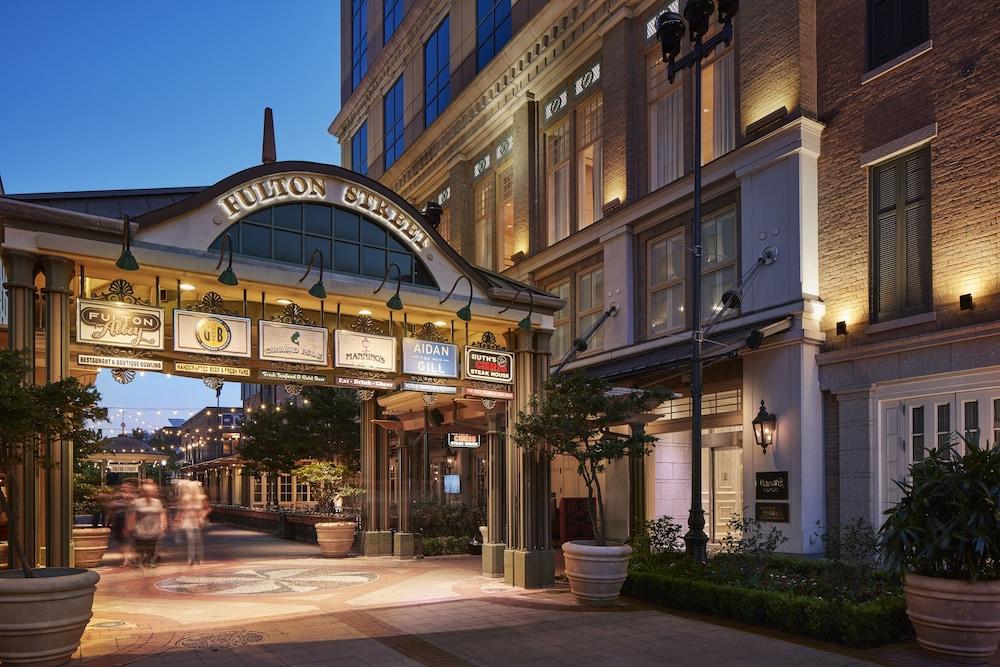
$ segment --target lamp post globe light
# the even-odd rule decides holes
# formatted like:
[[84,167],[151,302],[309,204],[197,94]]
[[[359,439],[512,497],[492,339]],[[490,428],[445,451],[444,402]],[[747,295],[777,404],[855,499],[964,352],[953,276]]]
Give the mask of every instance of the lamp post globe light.
[[[691,478],[691,503],[688,520],[688,531],[684,537],[687,554],[698,562],[706,562],[708,537],[705,532],[705,515],[701,501],[702,466],[701,462],[703,367],[701,356],[704,332],[701,314],[702,289],[701,166],[701,113],[695,112],[694,117],[693,166],[694,176],[694,194],[690,273],[693,321],[691,345],[692,465]],[[702,61],[718,46],[731,43],[733,35],[732,21],[739,8],[739,0],[718,0],[718,19],[723,29],[706,40],[716,3],[711,0],[687,0],[683,9],[683,17],[674,11],[664,11],[657,17],[657,36],[661,44],[663,59],[668,68],[668,80],[672,82],[678,72],[691,68],[694,91],[695,109],[702,109]],[[690,52],[678,60],[682,39],[687,30],[692,46]]]

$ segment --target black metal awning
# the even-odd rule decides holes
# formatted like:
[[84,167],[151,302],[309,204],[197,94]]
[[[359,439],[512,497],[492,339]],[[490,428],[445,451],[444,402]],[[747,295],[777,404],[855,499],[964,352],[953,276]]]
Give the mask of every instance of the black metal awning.
[[[601,377],[610,380],[620,380],[635,376],[660,373],[682,367],[690,362],[691,354],[691,341],[688,335],[674,343],[642,353],[581,367],[588,375]],[[711,361],[737,356],[740,350],[750,346],[750,339],[754,332],[760,332],[759,340],[790,329],[792,316],[781,317],[763,321],[723,331],[712,332],[703,344],[702,360]]]

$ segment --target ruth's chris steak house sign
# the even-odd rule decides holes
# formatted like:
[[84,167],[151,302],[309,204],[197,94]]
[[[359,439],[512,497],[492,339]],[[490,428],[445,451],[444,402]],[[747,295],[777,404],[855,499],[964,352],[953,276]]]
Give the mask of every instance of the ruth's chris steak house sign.
[[304,173],[285,173],[265,177],[239,186],[227,192],[218,199],[218,205],[225,213],[229,221],[234,221],[262,208],[289,201],[322,201],[351,208],[390,227],[400,237],[411,245],[414,250],[419,251],[429,247],[431,242],[421,226],[386,198],[360,185],[318,174]]
[[513,354],[508,352],[470,347],[466,347],[464,371],[466,379],[497,383],[513,384]]

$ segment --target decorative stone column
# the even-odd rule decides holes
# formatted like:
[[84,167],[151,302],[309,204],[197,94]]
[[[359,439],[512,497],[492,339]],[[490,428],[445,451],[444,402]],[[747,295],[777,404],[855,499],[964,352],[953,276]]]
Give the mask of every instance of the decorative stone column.
[[[645,481],[645,453],[634,452],[629,454],[629,537],[633,536],[642,531],[646,520]],[[645,423],[630,424],[632,436],[642,436],[645,432]]]
[[[23,351],[29,360],[28,382],[34,384],[35,337],[34,332],[34,301],[35,295],[34,278],[36,274],[37,258],[34,254],[8,248],[2,250],[2,259],[7,280],[4,284],[8,298],[8,349]],[[39,564],[39,551],[37,487],[38,464],[35,454],[34,443],[24,443],[25,454],[23,463],[8,471],[11,476],[8,485],[13,503],[20,511],[9,519],[11,528],[18,533],[25,558],[32,567]],[[13,549],[9,549],[8,564],[11,568],[20,567]]]
[[482,550],[482,574],[488,577],[502,577],[504,573],[504,553],[507,547],[505,539],[505,455],[506,446],[501,433],[497,431],[497,419],[496,410],[487,413],[487,432],[486,436],[487,452],[487,538]]
[[[550,464],[548,458],[512,445],[507,451],[507,547],[504,554],[504,577],[507,584],[527,588],[537,588],[552,585],[554,581],[555,554],[551,547]],[[508,434],[513,432],[518,412],[528,410],[531,396],[540,392],[548,373],[550,331],[524,331],[519,329],[508,334],[508,347],[515,351],[515,398],[508,410]]]
[[364,556],[380,556],[392,554],[392,538],[387,525],[386,479],[387,467],[384,444],[374,420],[378,418],[379,408],[375,396],[361,401],[360,417],[361,427],[361,468],[362,486],[366,491],[362,505],[363,551]]
[[[72,444],[59,440],[51,440],[46,443],[48,463],[46,471],[45,517],[46,543],[46,563],[48,567],[68,567],[72,565],[73,492],[72,485],[74,466]],[[73,278],[74,264],[71,260],[54,256],[43,256],[40,261],[46,284],[42,291],[45,299],[45,346],[46,382],[55,382],[69,377],[70,299],[70,282]]]
[[414,536],[412,532],[411,515],[411,488],[413,484],[412,476],[413,472],[412,467],[413,450],[420,439],[407,443],[404,432],[401,436],[401,446],[398,453],[398,480],[399,484],[398,503],[398,530],[393,536],[393,544],[392,553],[398,558],[412,558],[414,554]]

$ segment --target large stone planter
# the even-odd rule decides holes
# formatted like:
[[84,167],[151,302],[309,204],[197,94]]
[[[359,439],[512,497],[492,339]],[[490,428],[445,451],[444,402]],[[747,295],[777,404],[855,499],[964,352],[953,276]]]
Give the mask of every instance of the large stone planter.
[[562,546],[565,564],[565,572],[572,592],[581,601],[588,604],[608,604],[613,602],[619,597],[622,586],[627,576],[629,557],[632,551],[630,546],[619,544],[611,544],[604,546],[596,546],[592,540],[566,541]]
[[87,568],[92,568],[100,566],[104,555],[107,550],[111,531],[109,527],[75,527],[72,532],[74,545],[74,562],[76,567]]
[[948,656],[950,660],[970,663],[985,663],[993,656],[1000,641],[1000,581],[976,582],[935,578],[912,574],[906,574],[904,588],[908,615],[915,629],[919,644],[927,651]]
[[90,619],[96,584],[100,577],[95,571],[78,568],[40,568],[35,570],[36,578],[26,579],[20,570],[10,570],[0,573],[0,664],[7,665],[29,664],[38,667],[61,665],[66,663],[77,648],[85,628]]
[[315,524],[316,533],[322,556],[327,557],[346,557],[349,553],[354,541],[356,524],[351,521],[338,521]]

